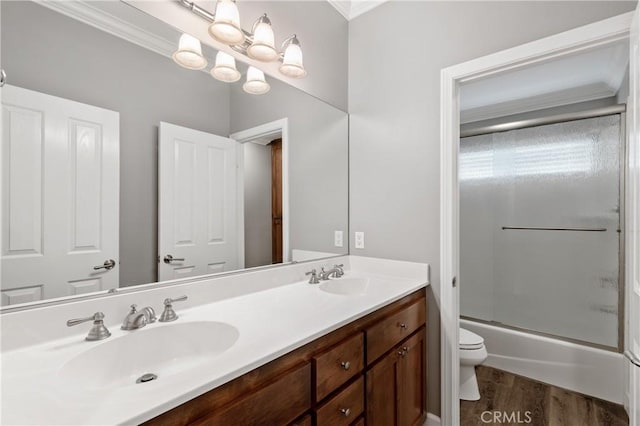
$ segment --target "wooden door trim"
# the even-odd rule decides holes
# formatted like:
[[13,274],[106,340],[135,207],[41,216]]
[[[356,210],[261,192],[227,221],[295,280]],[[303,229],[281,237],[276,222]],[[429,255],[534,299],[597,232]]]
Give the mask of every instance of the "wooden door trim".
[[[272,264],[283,263],[283,252],[282,247],[283,243],[282,226],[282,219],[283,214],[282,209],[282,139],[278,138],[269,143],[271,147],[271,223],[272,235],[271,239],[272,247]],[[279,223],[275,223],[278,219]]]

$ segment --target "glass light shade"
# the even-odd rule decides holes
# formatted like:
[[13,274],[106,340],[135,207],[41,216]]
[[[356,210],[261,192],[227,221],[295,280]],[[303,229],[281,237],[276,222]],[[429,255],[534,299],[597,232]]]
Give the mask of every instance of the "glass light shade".
[[274,33],[270,23],[263,21],[258,23],[255,28],[253,38],[253,43],[248,47],[247,52],[248,56],[254,59],[267,62],[277,60],[278,55],[274,45]]
[[303,58],[301,49],[298,43],[291,42],[286,49],[284,54],[283,63],[281,64],[279,69],[282,74],[294,78],[300,78],[305,77],[307,73],[303,65]]
[[247,79],[243,86],[243,90],[248,93],[257,95],[267,93],[270,89],[270,85],[266,82],[264,74],[262,71],[254,67],[250,66],[247,72]]
[[235,58],[227,53],[219,51],[216,56],[216,60],[215,65],[210,72],[212,76],[218,80],[229,83],[237,81],[241,78],[241,74],[236,68]]
[[230,45],[238,45],[244,43],[244,34],[240,26],[239,12],[234,1],[230,0],[218,0],[216,7],[216,11],[214,21],[208,28],[209,33],[212,37],[221,42]]
[[198,70],[204,69],[207,65],[207,60],[202,54],[200,41],[191,35],[185,33],[180,37],[178,50],[172,54],[173,60],[179,65],[187,69]]

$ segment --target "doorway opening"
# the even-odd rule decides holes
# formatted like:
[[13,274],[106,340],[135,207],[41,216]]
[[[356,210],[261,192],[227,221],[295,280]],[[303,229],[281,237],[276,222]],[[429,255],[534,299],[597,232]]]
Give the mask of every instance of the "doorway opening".
[[286,118],[232,134],[231,138],[238,142],[238,211],[241,218],[239,229],[239,258],[246,268],[289,262],[290,258],[289,247],[289,209],[288,160],[288,127]]
[[[440,306],[441,310],[442,424],[457,424],[461,423],[459,402],[460,392],[460,286],[465,285],[460,276],[461,267],[460,262],[461,242],[460,181],[462,177],[460,152],[461,94],[463,87],[472,83],[486,81],[519,70],[536,67],[559,58],[570,58],[621,42],[631,40],[631,52],[638,36],[629,38],[633,13],[629,13],[598,22],[444,69],[441,73],[441,234],[440,242],[441,270]],[[632,419],[636,410],[632,390],[636,388],[622,380],[615,384],[616,399],[624,403]],[[499,229],[506,236],[519,236],[525,232],[552,232],[545,230],[519,230],[520,227],[535,227],[528,222],[526,224],[504,223],[505,230]],[[628,219],[637,214],[637,206],[632,206],[627,201],[622,237],[627,241],[633,236],[629,232]],[[626,243],[626,290],[629,295],[630,283],[638,281],[628,273],[630,260],[634,259],[631,245]],[[637,53],[628,55],[632,58],[629,75],[630,88],[637,88]],[[616,358],[617,369],[629,364],[620,353],[603,351],[595,348],[588,348],[589,352],[605,353]],[[638,118],[635,112],[627,115],[626,123],[629,137],[633,134]],[[629,150],[624,158],[631,158],[637,139],[629,138]],[[626,200],[638,191],[635,185],[626,185]],[[631,89],[629,93],[629,104],[635,105],[637,90]],[[628,163],[627,174],[633,172],[635,163]],[[631,333],[627,322],[627,334],[633,341],[635,334]],[[487,340],[487,351],[491,352],[490,344]],[[630,347],[628,337],[624,348]],[[509,227],[519,227],[515,231]],[[576,364],[575,358],[571,363]]]

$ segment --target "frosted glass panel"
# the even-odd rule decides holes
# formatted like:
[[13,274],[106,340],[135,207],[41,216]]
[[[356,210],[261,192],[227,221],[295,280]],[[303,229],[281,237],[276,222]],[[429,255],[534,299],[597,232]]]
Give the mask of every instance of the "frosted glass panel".
[[[461,309],[462,315],[579,340],[617,347],[618,307],[619,187],[620,115],[615,115],[467,138],[461,141],[460,167],[461,201]],[[581,232],[525,230],[502,230],[503,226],[531,227],[606,228],[607,232]]]

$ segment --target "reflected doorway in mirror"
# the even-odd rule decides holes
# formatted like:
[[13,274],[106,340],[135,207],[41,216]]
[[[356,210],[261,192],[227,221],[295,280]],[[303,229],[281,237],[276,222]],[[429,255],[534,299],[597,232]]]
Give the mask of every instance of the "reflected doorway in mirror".
[[289,216],[288,119],[284,118],[234,133],[230,137],[238,142],[238,192],[239,208],[238,215],[244,225],[240,239],[239,257],[244,263],[244,267],[254,267],[272,264],[289,262],[291,258],[289,250]]

